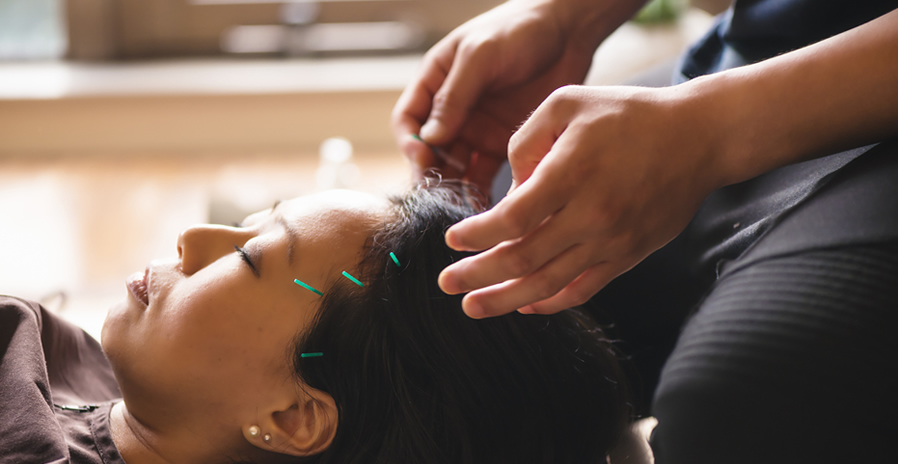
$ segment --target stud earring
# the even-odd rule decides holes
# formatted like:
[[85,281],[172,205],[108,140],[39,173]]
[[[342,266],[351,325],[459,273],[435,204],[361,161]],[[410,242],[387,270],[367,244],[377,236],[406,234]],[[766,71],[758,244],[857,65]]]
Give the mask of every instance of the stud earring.
[[248,434],[252,437],[254,438],[259,436],[261,431],[259,427],[255,425],[253,425],[248,428]]
[[263,441],[267,443],[271,441],[271,437],[272,438],[270,434],[266,433],[263,437]]

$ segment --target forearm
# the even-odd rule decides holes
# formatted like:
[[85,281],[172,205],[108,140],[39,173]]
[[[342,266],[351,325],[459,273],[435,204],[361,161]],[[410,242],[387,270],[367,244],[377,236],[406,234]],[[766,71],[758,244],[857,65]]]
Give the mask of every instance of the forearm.
[[696,79],[682,85],[679,91],[693,115],[693,120],[705,123],[710,162],[715,163],[720,186],[745,180],[778,167],[878,141],[898,134],[898,9],[873,21],[811,46],[756,64]]

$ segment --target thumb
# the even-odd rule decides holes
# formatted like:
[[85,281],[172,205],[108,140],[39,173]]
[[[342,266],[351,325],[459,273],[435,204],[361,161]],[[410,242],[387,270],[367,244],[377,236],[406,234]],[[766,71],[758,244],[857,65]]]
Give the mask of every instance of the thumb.
[[443,84],[434,96],[432,109],[426,122],[422,127],[420,133],[421,138],[431,145],[446,145],[458,136],[460,130],[468,116],[487,84],[484,70],[487,63],[481,63],[476,54],[466,54],[460,53],[456,58]]

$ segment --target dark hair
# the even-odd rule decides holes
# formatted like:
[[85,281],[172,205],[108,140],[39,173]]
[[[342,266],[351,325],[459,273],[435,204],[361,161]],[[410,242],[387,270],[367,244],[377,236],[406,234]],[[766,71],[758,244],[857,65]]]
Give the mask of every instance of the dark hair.
[[[449,226],[478,211],[460,186],[445,186],[422,185],[392,200],[392,218],[372,234],[359,267],[363,288],[342,279],[334,281],[324,297],[312,327],[297,339],[292,360],[301,382],[332,395],[339,410],[338,430],[329,449],[304,461],[320,463],[516,463],[604,463],[606,454],[617,441],[627,421],[626,390],[613,348],[593,321],[575,309],[549,316],[512,314],[481,320],[470,319],[461,310],[461,296],[446,295],[437,286],[437,276],[447,265],[470,254],[453,251],[444,244],[444,232]],[[324,357],[301,358],[303,352],[324,352]],[[389,256],[392,251],[401,262],[398,268]]]

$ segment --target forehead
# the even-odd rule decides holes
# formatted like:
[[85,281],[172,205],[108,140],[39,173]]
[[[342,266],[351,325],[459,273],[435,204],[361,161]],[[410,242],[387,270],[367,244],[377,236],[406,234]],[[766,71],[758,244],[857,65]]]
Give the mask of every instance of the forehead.
[[344,190],[331,190],[282,202],[275,208],[274,215],[270,209],[248,217],[249,226],[257,222],[272,224],[274,220],[286,226],[286,235],[276,234],[271,237],[280,243],[279,237],[286,238],[285,244],[275,246],[278,252],[286,252],[292,262],[292,270],[312,279],[316,275],[323,279],[338,270],[351,268],[357,263],[360,251],[373,229],[382,223],[389,206],[388,200],[363,193]]
[[[278,203],[275,211],[293,226],[301,230],[314,229],[338,229],[342,230],[361,229],[366,229],[376,221],[381,221],[389,205],[387,200],[365,193],[347,190],[330,190],[300,197]],[[262,220],[271,214],[271,210],[266,210],[254,214],[248,217],[246,223],[253,224]]]

